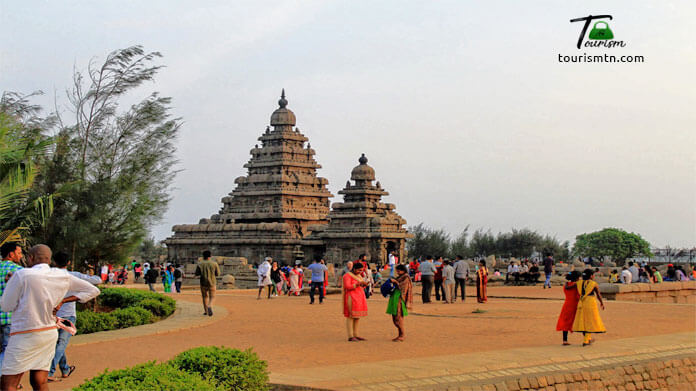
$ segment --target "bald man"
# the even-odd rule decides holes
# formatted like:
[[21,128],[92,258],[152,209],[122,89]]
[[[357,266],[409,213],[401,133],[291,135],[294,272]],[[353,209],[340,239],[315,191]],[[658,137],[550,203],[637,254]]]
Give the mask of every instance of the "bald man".
[[[2,376],[0,380],[0,388],[4,391],[16,391],[24,372],[30,371],[30,382],[34,390],[48,390],[47,381],[48,374],[55,351],[58,334],[55,313],[64,303],[78,301],[85,302],[99,295],[99,290],[91,284],[69,274],[66,270],[49,267],[52,254],[51,249],[45,245],[36,245],[30,249],[27,255],[27,268],[16,271],[9,280],[0,301],[0,306],[4,312],[13,312],[10,337],[2,365]],[[72,296],[65,296],[70,291]]]

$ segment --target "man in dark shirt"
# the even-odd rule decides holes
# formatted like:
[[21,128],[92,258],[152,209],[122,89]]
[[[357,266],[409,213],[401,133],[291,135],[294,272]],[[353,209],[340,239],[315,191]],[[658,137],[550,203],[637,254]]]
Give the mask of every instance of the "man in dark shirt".
[[437,301],[440,301],[442,296],[442,300],[445,301],[445,293],[443,285],[443,276],[442,272],[444,264],[442,257],[437,257],[437,261],[434,262],[436,269],[434,276],[435,295]]
[[551,288],[551,286],[550,282],[552,274],[554,262],[553,258],[551,254],[547,254],[543,261],[545,277],[546,277],[545,282],[543,288],[545,289],[548,288],[546,287]]
[[159,272],[157,268],[153,266],[153,267],[149,269],[145,275],[145,282],[148,284],[150,291],[155,292],[154,284],[157,282],[157,279],[159,275]]
[[215,295],[217,283],[217,278],[220,274],[219,264],[211,259],[211,253],[208,249],[203,252],[203,260],[200,261],[195,271],[195,276],[200,276],[200,286],[204,310],[204,315],[213,316],[212,303]]

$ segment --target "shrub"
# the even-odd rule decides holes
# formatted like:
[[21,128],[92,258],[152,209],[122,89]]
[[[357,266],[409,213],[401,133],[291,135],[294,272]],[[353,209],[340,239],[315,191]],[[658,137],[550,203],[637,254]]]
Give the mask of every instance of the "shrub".
[[138,306],[148,310],[155,315],[161,317],[165,317],[171,315],[174,311],[176,307],[174,302],[166,302],[155,299],[149,298],[141,301]]
[[124,308],[138,305],[145,300],[153,300],[158,301],[172,308],[171,313],[175,307],[175,300],[171,298],[161,294],[153,292],[123,288],[103,288],[98,298],[100,304],[106,306],[114,308]]
[[217,385],[226,390],[237,391],[256,391],[267,390],[268,377],[267,364],[256,355],[251,349],[244,351],[221,347],[208,346],[195,348],[181,353],[170,361],[171,365],[187,372],[199,374],[213,384]]
[[220,387],[205,380],[197,373],[189,373],[168,364],[157,364],[151,362],[124,369],[105,372],[85,382],[73,390],[80,391],[96,391],[113,390],[146,391],[223,391]]
[[79,311],[77,314],[76,327],[79,334],[87,334],[96,332],[116,329],[118,324],[117,318],[110,313],[97,313],[90,311]]
[[154,317],[152,313],[146,309],[139,307],[131,307],[127,308],[123,308],[115,310],[108,315],[114,316],[117,320],[117,328],[124,328],[136,326],[151,323]]
[[77,321],[77,329],[80,334],[86,334],[96,332],[136,326],[151,323],[161,318],[171,315],[176,310],[176,303],[174,299],[158,293],[124,288],[103,288],[97,299],[101,306],[116,308],[111,313],[97,313],[87,310],[78,312]]

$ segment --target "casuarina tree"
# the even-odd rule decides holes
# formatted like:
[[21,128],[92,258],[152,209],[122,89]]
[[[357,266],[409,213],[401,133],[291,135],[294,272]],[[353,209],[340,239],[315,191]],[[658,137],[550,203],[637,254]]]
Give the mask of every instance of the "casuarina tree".
[[156,52],[147,53],[139,45],[111,52],[101,64],[91,61],[85,71],[74,71],[73,87],[68,91],[69,111],[72,116],[60,115],[55,150],[40,181],[40,187],[47,192],[66,186],[70,189],[54,201],[54,213],[46,227],[35,234],[53,248],[69,251],[77,264],[96,264],[103,260],[118,262],[125,260],[146,236],[149,228],[162,217],[170,199],[169,192],[175,172],[175,142],[182,120],[171,116],[171,98],[161,96],[156,92],[147,93],[144,99],[124,108],[123,101],[143,92],[143,84],[152,81],[161,67],[154,62],[162,56]]

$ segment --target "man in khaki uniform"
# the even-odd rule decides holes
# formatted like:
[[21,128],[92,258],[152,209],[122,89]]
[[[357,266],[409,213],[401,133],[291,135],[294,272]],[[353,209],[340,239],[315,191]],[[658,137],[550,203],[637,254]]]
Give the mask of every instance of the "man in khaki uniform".
[[198,265],[195,272],[195,276],[200,276],[200,285],[204,310],[204,315],[213,316],[212,305],[216,289],[216,277],[220,275],[220,270],[218,264],[210,259],[211,255],[210,251],[207,250],[203,252],[203,260]]

